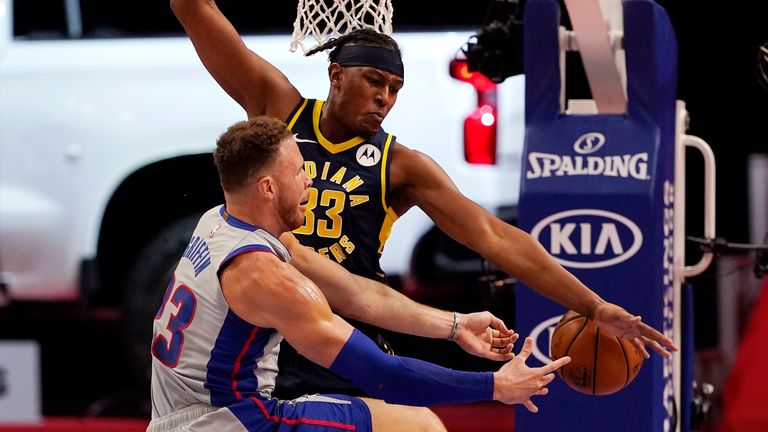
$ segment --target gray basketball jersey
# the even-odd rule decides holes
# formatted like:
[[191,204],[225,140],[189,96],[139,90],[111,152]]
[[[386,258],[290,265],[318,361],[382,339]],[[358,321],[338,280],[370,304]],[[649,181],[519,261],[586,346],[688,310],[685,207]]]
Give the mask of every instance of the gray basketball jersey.
[[282,243],[268,232],[230,216],[222,205],[206,212],[201,218],[166,290],[162,304],[154,319],[152,346],[152,418],[158,418],[192,405],[202,403],[222,407],[249,396],[269,397],[273,389],[277,368],[277,358],[282,337],[276,330],[254,326],[237,316],[229,307],[221,291],[219,272],[234,257],[243,253],[272,253],[285,262],[290,261],[290,254]]

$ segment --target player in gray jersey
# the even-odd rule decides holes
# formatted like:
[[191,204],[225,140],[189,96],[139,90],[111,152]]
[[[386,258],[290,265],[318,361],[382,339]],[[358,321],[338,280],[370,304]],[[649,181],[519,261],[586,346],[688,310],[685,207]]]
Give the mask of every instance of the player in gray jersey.
[[[368,294],[356,296],[356,291],[368,293],[376,282],[352,275],[332,261],[319,257],[316,274],[330,296],[367,311],[372,320],[392,329],[413,331],[423,336],[450,335],[469,351],[485,352],[488,358],[511,359],[496,372],[459,372],[410,358],[386,355],[370,340],[333,312],[323,291],[289,264],[291,254],[277,237],[303,224],[310,180],[304,171],[304,163],[293,136],[283,123],[267,116],[235,124],[218,139],[215,157],[225,195],[225,205],[209,210],[200,220],[167,289],[154,321],[152,348],[152,419],[147,431],[261,431],[344,430],[371,431],[446,430],[431,411],[416,407],[440,403],[458,403],[488,400],[522,404],[536,412],[531,396],[547,394],[546,385],[554,378],[553,371],[570,361],[568,356],[538,369],[524,365],[532,349],[532,340],[527,337],[519,356],[510,354],[516,336],[488,312],[466,315],[463,324],[457,315],[413,303],[404,297],[382,296],[371,302]],[[359,398],[340,395],[314,395],[286,402],[271,397],[280,343],[283,337],[307,358],[353,381],[374,398]]]

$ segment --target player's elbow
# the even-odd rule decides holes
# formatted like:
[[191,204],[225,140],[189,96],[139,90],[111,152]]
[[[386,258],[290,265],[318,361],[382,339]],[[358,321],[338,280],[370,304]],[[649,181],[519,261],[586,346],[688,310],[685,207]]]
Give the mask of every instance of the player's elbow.
[[332,319],[324,319],[315,321],[310,332],[296,331],[285,329],[278,329],[285,336],[287,341],[295,348],[298,353],[315,363],[327,369],[331,368],[332,364],[337,357],[352,331],[351,326],[345,325],[340,325],[339,318],[334,316]]

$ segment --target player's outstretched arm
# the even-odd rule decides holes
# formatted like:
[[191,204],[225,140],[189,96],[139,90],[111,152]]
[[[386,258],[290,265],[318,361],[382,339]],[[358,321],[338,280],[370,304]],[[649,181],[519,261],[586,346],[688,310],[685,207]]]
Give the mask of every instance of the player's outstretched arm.
[[[311,360],[351,380],[366,391],[370,396],[394,403],[418,406],[425,406],[440,403],[459,403],[492,400],[495,394],[496,374],[489,372],[468,372],[451,370],[426,362],[409,358],[387,355],[380,350],[375,343],[332,312],[320,290],[310,281],[289,265],[279,260],[271,253],[251,252],[235,257],[223,271],[220,277],[223,292],[229,306],[239,316],[253,325],[277,329],[302,354]],[[513,403],[511,392],[521,399],[520,393],[529,396],[541,389],[522,386],[520,392],[513,392],[509,387],[521,383],[508,378],[509,372],[499,375],[499,384],[505,390],[499,393],[505,402]],[[524,371],[524,364],[516,368]]]
[[499,372],[468,372],[449,369],[416,359],[385,354],[375,343],[332,312],[320,289],[291,266],[281,261],[274,254],[263,252],[251,252],[236,256],[220,275],[222,290],[229,306],[238,316],[254,325],[277,329],[298,352],[313,361],[351,380],[373,397],[392,403],[419,406],[447,403],[459,403],[496,400],[506,403],[523,403],[530,407],[530,396],[547,394],[545,386],[552,381],[552,371],[571,360],[564,357],[542,368],[529,368],[524,364],[531,351],[532,340],[528,338],[519,356],[503,366]]
[[285,233],[280,238],[292,254],[291,264],[320,287],[332,308],[344,316],[390,330],[413,335],[432,338],[449,338],[453,332],[453,340],[466,351],[471,354],[493,360],[508,360],[513,357],[512,348],[519,335],[507,328],[504,322],[489,312],[453,315],[454,313],[430,307],[416,302],[399,292],[375,281],[352,274],[336,263],[302,246],[291,233]]
[[247,47],[236,30],[219,9],[214,0],[170,0],[171,8],[192,42],[204,66],[224,90],[238,103],[244,108],[249,118],[260,115],[268,115],[284,120],[302,97],[297,90],[279,70]]
[[638,320],[623,309],[604,300],[556,262],[540,244],[527,233],[500,220],[466,197],[459,191],[439,165],[426,155],[396,144],[390,175],[395,194],[391,201],[396,212],[401,214],[414,205],[419,207],[449,236],[477,252],[506,272],[515,276],[541,294],[594,320],[598,325],[614,334],[624,328],[627,337],[633,338],[642,335],[635,343],[648,342],[652,349],[666,356],[677,349],[672,341]]

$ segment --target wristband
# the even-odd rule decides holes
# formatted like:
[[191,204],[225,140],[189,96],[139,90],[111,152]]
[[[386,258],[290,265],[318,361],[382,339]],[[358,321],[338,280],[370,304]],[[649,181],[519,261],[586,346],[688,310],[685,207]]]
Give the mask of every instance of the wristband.
[[454,311],[453,316],[454,320],[451,332],[447,339],[449,341],[455,341],[455,339],[460,322],[460,317],[458,312]]

